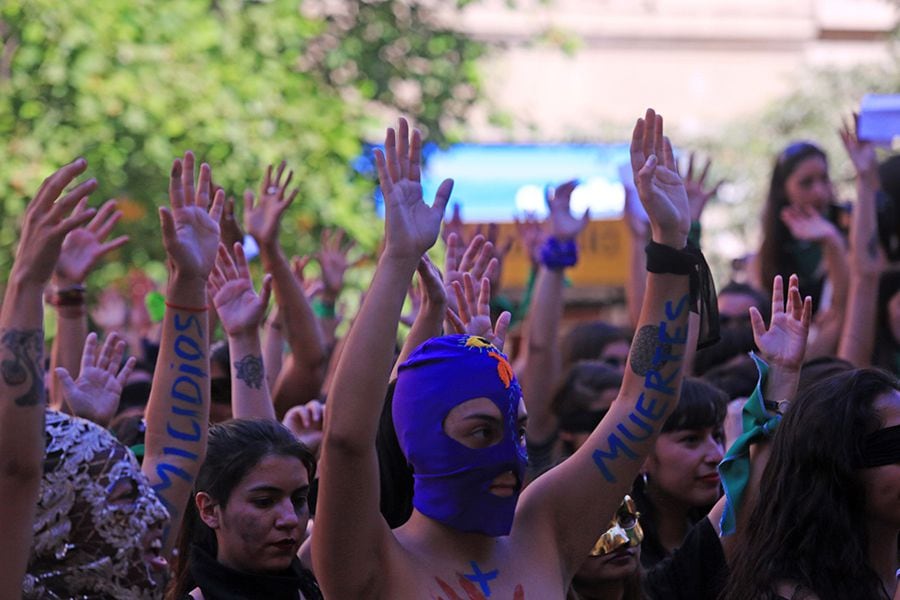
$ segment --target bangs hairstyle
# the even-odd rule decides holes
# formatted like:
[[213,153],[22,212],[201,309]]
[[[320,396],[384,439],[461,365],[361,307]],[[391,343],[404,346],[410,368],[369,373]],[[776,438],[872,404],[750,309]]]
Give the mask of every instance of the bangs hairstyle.
[[600,361],[592,360],[579,362],[571,366],[566,374],[559,384],[551,402],[551,410],[555,415],[560,416],[589,408],[592,402],[596,400],[600,393],[610,389],[618,390],[622,382],[622,373]]
[[701,429],[707,427],[717,428],[722,426],[726,415],[729,398],[727,393],[711,384],[698,378],[688,377],[683,380],[680,398],[676,407],[663,426],[661,432],[665,433],[673,431],[696,429]]

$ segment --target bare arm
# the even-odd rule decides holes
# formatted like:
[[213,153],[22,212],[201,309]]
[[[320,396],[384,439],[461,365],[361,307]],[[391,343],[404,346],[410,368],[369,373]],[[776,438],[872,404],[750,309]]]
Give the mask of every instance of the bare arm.
[[271,276],[265,276],[259,296],[254,291],[247,262],[241,243],[235,243],[233,247],[233,258],[223,245],[219,246],[215,267],[210,276],[210,283],[215,305],[227,336],[231,361],[232,414],[234,418],[276,418],[270,395],[266,377],[259,336],[259,326],[264,316],[271,292]]
[[857,201],[853,211],[850,235],[850,262],[853,266],[850,277],[848,305],[838,348],[838,356],[849,361],[858,367],[870,366],[875,345],[876,333],[876,322],[879,278],[885,264],[884,256],[879,244],[877,228],[876,197],[880,185],[874,149],[870,143],[860,142],[847,124],[841,128],[841,137],[856,169]]
[[807,352],[807,360],[815,357],[831,355],[835,353],[845,313],[849,283],[849,270],[846,254],[846,245],[842,236],[835,226],[813,209],[804,209],[790,206],[782,209],[781,218],[796,239],[819,242],[822,246],[828,281],[832,288],[832,297],[831,304],[826,310],[818,310],[813,320]]
[[390,380],[395,379],[399,367],[419,345],[434,337],[440,336],[442,332],[442,325],[447,309],[447,295],[437,268],[433,265],[427,255],[423,255],[419,262],[417,269],[419,276],[421,299],[422,304],[418,312],[392,370]]
[[[802,365],[806,351],[812,311],[811,297],[801,299],[798,276],[792,275],[789,282],[786,307],[782,276],[776,276],[773,285],[771,320],[768,329],[759,311],[754,307],[750,309],[751,324],[759,353],[769,366],[768,376],[764,392],[766,401],[776,403],[778,412],[785,412],[796,395]],[[759,500],[759,484],[771,451],[771,438],[763,438],[750,447],[750,474],[740,506],[736,507],[737,526],[734,534],[720,538],[727,559],[731,559],[755,505]],[[710,513],[708,517],[717,529],[725,506],[724,495]]]
[[72,212],[96,187],[96,180],[89,179],[58,200],[63,191],[88,166],[82,158],[59,170],[45,180],[26,210],[20,241],[0,313],[0,456],[0,559],[0,599],[19,599],[32,541],[32,530],[43,469],[44,443],[43,427],[46,402],[43,380],[43,291],[58,258],[65,235],[95,215],[93,209]]
[[292,405],[301,404],[317,397],[324,375],[326,356],[324,337],[309,302],[295,277],[278,241],[278,235],[282,216],[296,195],[296,190],[288,194],[287,189],[294,172],[290,172],[282,179],[285,166],[283,162],[273,176],[271,164],[264,179],[258,204],[253,193],[249,191],[245,193],[244,227],[257,241],[264,270],[272,275],[275,298],[283,314],[291,316],[284,320],[284,334],[291,348],[292,360],[286,360],[278,379],[286,380],[277,385],[275,397],[276,414],[283,415]]
[[216,193],[210,210],[210,168],[202,164],[195,192],[193,153],[189,153],[174,162],[169,184],[170,206],[160,208],[163,241],[170,270],[159,353],[146,414],[145,457],[141,468],[169,511],[171,519],[163,540],[165,553],[171,552],[195,478],[205,455],[210,400],[207,278],[214,262],[219,241],[219,222],[224,202],[224,194],[221,190]]
[[[513,528],[514,536],[518,526],[538,540],[553,544],[560,558],[564,578],[570,579],[622,500],[668,416],[678,401],[682,376],[681,363],[688,337],[689,283],[687,275],[648,273],[646,290],[637,332],[634,338],[620,392],[607,414],[584,445],[569,459],[533,482],[522,494]],[[684,187],[676,170],[671,145],[662,135],[662,118],[649,109],[644,119],[638,119],[632,142],[632,162],[641,199],[649,216],[653,241],[663,246],[660,250],[681,258],[690,225],[690,215]]]
[[376,150],[376,162],[386,205],[385,231],[386,246],[359,314],[350,332],[336,372],[329,397],[321,455],[320,499],[312,545],[315,570],[324,594],[330,598],[375,597],[383,580],[385,554],[393,538],[379,511],[379,479],[375,443],[376,433],[391,369],[392,349],[407,287],[420,258],[435,243],[452,185],[450,181],[443,182],[432,207],[424,204],[419,176],[421,137],[415,130],[410,138],[406,121],[401,119],[398,141],[392,128],[387,132],[384,154]]
[[[563,311],[564,268],[550,268],[542,264],[539,270],[525,326],[524,355],[519,379],[529,416],[527,432],[530,440],[535,443],[545,443],[557,431],[557,419],[550,409],[553,390],[560,377],[561,361],[559,350],[558,333]],[[586,212],[582,218],[574,218],[569,211],[569,201],[576,182],[570,181],[559,186],[549,199],[550,211],[549,219],[550,235],[561,243],[573,242],[588,223],[589,216]]]
[[[52,277],[53,292],[50,296],[50,302],[57,311],[57,332],[52,345],[50,365],[51,371],[58,367],[64,368],[74,376],[78,375],[84,341],[88,332],[87,316],[84,301],[84,284],[89,273],[105,254],[122,246],[128,241],[128,236],[121,236],[109,242],[104,242],[122,215],[116,206],[115,200],[109,200],[102,205],[100,209],[87,225],[72,231],[66,237]],[[50,408],[59,409],[63,408],[61,391],[55,378],[49,378]],[[78,210],[84,210],[85,205],[81,205]]]

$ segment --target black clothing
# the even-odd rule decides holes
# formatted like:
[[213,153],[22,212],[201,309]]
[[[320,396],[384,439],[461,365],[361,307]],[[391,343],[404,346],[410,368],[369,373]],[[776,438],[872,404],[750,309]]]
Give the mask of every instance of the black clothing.
[[661,561],[645,574],[643,584],[645,596],[650,600],[716,600],[723,589],[728,575],[728,569],[721,543],[713,525],[707,518],[703,518],[690,529],[682,544],[671,556]]
[[[311,572],[305,569],[298,559],[294,559],[290,568],[276,575],[242,573],[223,565],[203,549],[197,546],[192,546],[190,560],[190,571],[195,583],[201,590],[205,600],[252,600],[256,599],[279,600],[301,600],[300,592],[306,600],[322,600],[322,594]],[[184,600],[189,600],[190,596],[186,596]]]

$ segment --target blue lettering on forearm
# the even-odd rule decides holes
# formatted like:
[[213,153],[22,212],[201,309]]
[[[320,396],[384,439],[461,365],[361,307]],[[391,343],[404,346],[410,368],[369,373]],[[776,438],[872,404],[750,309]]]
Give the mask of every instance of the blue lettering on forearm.
[[177,400],[198,405],[202,403],[202,399],[200,385],[190,377],[182,375],[176,379],[172,386],[172,396]]
[[193,433],[186,433],[179,431],[173,427],[171,423],[167,423],[167,433],[173,438],[190,442],[196,442],[200,440],[202,431],[200,426],[195,420],[191,419],[190,423],[193,429]]
[[[609,467],[609,463],[622,456],[632,460],[639,458],[638,453],[626,442],[639,442],[649,440],[653,435],[656,425],[666,414],[671,401],[664,397],[670,398],[676,395],[678,390],[674,383],[680,373],[683,354],[675,354],[675,347],[684,345],[687,340],[687,327],[674,329],[673,334],[669,333],[668,325],[683,314],[688,305],[688,296],[684,295],[674,307],[672,301],[666,301],[664,310],[667,320],[660,323],[657,343],[652,358],[648,360],[649,348],[644,352],[645,356],[637,358],[644,364],[652,363],[652,368],[646,371],[644,382],[644,390],[638,398],[634,410],[627,416],[625,422],[616,425],[617,433],[611,433],[607,439],[608,450],[595,449],[592,456],[596,466],[606,480],[613,483],[616,479]],[[675,366],[667,378],[662,372],[669,365]],[[653,398],[648,395],[651,389],[663,398]]]
[[198,342],[195,340],[183,334],[177,337],[174,344],[174,349],[177,356],[182,360],[191,361],[197,360],[203,357],[203,353]]

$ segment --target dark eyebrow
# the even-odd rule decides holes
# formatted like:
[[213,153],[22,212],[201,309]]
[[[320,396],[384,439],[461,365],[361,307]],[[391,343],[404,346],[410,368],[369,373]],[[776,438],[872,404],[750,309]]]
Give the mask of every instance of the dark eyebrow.
[[250,492],[275,492],[279,493],[283,491],[280,487],[275,486],[271,485],[261,484],[261,485],[253,487],[248,490]]
[[526,414],[518,418],[518,424],[521,424],[519,425],[526,423],[528,420],[528,415]]

